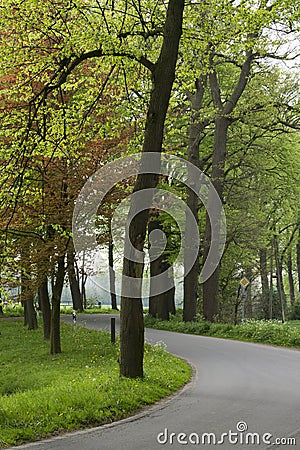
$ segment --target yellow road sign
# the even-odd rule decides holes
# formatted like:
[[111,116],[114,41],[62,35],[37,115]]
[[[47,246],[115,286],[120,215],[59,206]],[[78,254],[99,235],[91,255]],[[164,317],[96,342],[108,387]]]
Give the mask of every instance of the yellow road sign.
[[245,288],[250,284],[249,280],[245,277],[244,277],[240,280],[240,284]]

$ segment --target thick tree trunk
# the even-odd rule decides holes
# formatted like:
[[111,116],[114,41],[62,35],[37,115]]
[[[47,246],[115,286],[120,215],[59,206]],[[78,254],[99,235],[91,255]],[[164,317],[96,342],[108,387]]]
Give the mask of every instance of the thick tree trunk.
[[[224,169],[226,157],[226,145],[229,122],[227,118],[223,117],[217,117],[215,120],[214,149],[212,164],[212,172],[211,176],[212,182],[222,202],[224,183]],[[220,270],[220,263],[214,272],[208,280],[203,283],[203,310],[204,318],[209,321],[214,321],[217,319],[219,307],[219,298],[218,294]],[[211,243],[211,226],[209,218],[207,213],[206,218],[206,223],[204,243],[204,255],[203,260],[206,261]],[[208,208],[210,204],[208,201]]]
[[50,340],[51,344],[50,349],[50,353],[53,354],[61,353],[60,323],[60,303],[63,286],[65,273],[65,269],[64,264],[65,256],[59,256],[56,276],[55,282],[53,284],[52,299],[51,322],[51,327]]
[[[177,59],[179,42],[182,31],[182,23],[184,4],[184,0],[169,0],[164,30],[164,36],[160,54],[155,65],[151,65],[153,88],[151,93],[144,135],[143,153],[155,152],[160,153],[162,148],[163,130],[172,87],[175,76],[175,70]],[[136,298],[131,298],[122,294],[121,303],[120,330],[120,375],[132,378],[143,377],[144,333],[143,310],[141,295],[141,289],[143,270],[143,261],[137,263],[124,257],[123,268],[123,275],[136,278],[136,283],[132,283],[132,288],[135,292]],[[138,250],[143,251],[148,219],[148,212],[152,198],[145,198],[145,204],[147,209],[135,216],[129,227],[129,238],[133,246]],[[159,177],[151,174],[139,174],[133,191],[156,187]],[[129,210],[134,213],[135,206],[133,201]],[[125,292],[127,292],[126,285],[125,283]]]
[[[184,288],[183,317],[184,322],[196,320],[198,293],[199,276],[200,266],[198,257],[189,272],[187,272],[187,262],[189,253],[194,246],[199,247],[199,243],[194,238],[191,227],[193,227],[186,214],[185,240]],[[199,157],[199,150],[200,136],[205,127],[204,123],[199,123],[200,110],[202,106],[203,99],[206,82],[206,76],[202,76],[200,79],[196,80],[196,92],[191,98],[191,103],[193,114],[189,132],[188,161],[199,168],[200,164]],[[187,207],[192,213],[198,225],[199,220],[198,216],[199,202],[199,198],[196,192],[188,186],[187,191]],[[189,185],[193,184],[198,192],[200,186],[194,185],[201,180],[194,180],[189,178]]]
[[293,271],[292,256],[290,249],[289,251],[287,260],[288,278],[289,282],[289,286],[290,300],[291,306],[293,306],[295,302],[295,287],[293,275]]
[[83,311],[83,305],[82,296],[80,290],[80,283],[76,273],[75,266],[75,253],[72,251],[68,251],[67,256],[67,269],[70,288],[72,297],[73,309],[77,311]]
[[49,297],[48,286],[48,281],[46,277],[45,279],[41,284],[39,287],[38,292],[39,302],[41,306],[43,321],[43,323],[44,339],[48,340],[50,339],[51,319],[51,309]]

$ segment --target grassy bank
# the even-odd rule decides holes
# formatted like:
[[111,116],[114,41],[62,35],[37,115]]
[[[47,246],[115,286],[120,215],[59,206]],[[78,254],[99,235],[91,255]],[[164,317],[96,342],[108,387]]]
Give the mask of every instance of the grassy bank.
[[142,407],[152,403],[172,393],[188,381],[191,375],[191,369],[185,362],[170,355],[160,346],[152,347],[147,345],[145,349],[145,379],[131,380],[119,377],[118,356],[118,346],[111,345],[109,334],[78,327],[74,330],[70,325],[62,324],[62,354],[54,356],[49,355],[49,343],[43,341],[42,330],[28,331],[20,321],[1,321],[0,325],[1,329],[0,341],[1,347],[0,420],[0,447],[21,443],[25,441],[37,439],[66,430],[72,430],[111,422],[125,417]]
[[163,321],[146,316],[145,319],[145,327],[191,334],[224,338],[282,346],[300,348],[300,321],[290,322],[283,324],[279,321],[258,321],[256,320],[246,321],[242,324],[237,325],[217,323],[212,323],[201,321],[185,323],[181,319],[181,315],[172,316],[170,321]]
[[[24,309],[20,304],[16,304],[10,305],[12,304],[8,305],[3,306],[3,313],[0,317],[6,318],[11,317],[23,317],[24,315]],[[118,314],[120,310],[113,310],[112,308],[104,306],[105,307],[98,308],[100,307],[94,307],[88,308],[83,311],[84,314]],[[61,314],[72,314],[73,308],[70,306],[61,306]]]

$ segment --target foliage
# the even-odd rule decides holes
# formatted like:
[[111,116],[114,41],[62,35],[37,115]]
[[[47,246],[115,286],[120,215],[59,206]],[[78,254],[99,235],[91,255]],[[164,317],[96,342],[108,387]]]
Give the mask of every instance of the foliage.
[[300,301],[297,301],[294,305],[290,307],[290,309],[288,313],[288,319],[291,320],[300,320]]
[[145,377],[142,381],[120,378],[117,360],[118,354],[117,346],[111,345],[109,333],[88,330],[80,326],[74,330],[70,325],[62,324],[63,353],[54,357],[48,354],[48,343],[43,343],[41,331],[30,332],[22,327],[21,323],[15,321],[1,323],[1,354],[2,373],[0,389],[1,394],[0,407],[1,447],[20,443],[29,440],[35,440],[65,430],[71,430],[108,423],[128,416],[143,406],[150,404],[170,394],[188,381],[191,375],[191,369],[184,361],[169,354],[160,346],[151,347],[147,345],[145,351]]
[[187,323],[182,321],[179,315],[173,317],[169,322],[159,320],[146,316],[145,321],[145,326],[147,327],[198,335],[209,336],[232,339],[269,344],[274,345],[300,348],[300,334],[299,330],[288,323],[283,324],[277,320],[246,320],[243,324],[236,325],[225,323],[212,323],[200,320]]
[[3,308],[3,316],[1,317],[23,317],[24,315],[24,309],[22,306],[12,304],[14,305],[4,305]]

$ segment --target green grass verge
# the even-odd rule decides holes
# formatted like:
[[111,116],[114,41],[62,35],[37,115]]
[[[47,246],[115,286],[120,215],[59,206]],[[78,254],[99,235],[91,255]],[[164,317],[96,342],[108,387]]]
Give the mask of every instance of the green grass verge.
[[191,378],[191,368],[186,362],[169,354],[160,346],[145,346],[145,378],[133,380],[119,377],[118,354],[118,346],[111,345],[109,333],[85,329],[77,326],[75,330],[69,324],[62,324],[62,343],[63,353],[55,356],[49,355],[49,342],[43,341],[42,330],[28,331],[20,321],[2,321],[0,340],[1,345],[0,422],[0,448],[34,440],[60,432],[108,423],[128,416],[143,406],[151,404],[175,391],[185,384]]
[[295,327],[299,327],[300,329],[300,320],[292,320],[288,322],[289,325]]
[[84,314],[119,314],[120,312],[119,310],[115,310],[111,308],[107,307],[103,307],[99,308],[98,307],[94,307],[92,308],[88,308],[83,311]]
[[24,315],[24,309],[21,305],[17,304],[13,305],[4,305],[3,308],[3,314],[0,314],[0,318],[5,317],[3,318],[14,317],[23,317]]
[[[17,304],[13,305],[7,305],[3,306],[3,313],[0,317],[8,318],[9,317],[23,317],[24,315],[24,309],[21,305]],[[88,308],[83,311],[83,313],[88,314],[118,314],[119,312],[118,310],[114,310],[108,307],[96,307],[92,308]],[[70,306],[61,306],[61,314],[72,314],[73,308]]]
[[170,321],[162,321],[145,315],[145,327],[191,334],[193,334],[238,340],[289,347],[300,348],[300,329],[295,322],[299,322],[300,326],[300,321],[294,321],[283,324],[279,321],[248,320],[243,323],[238,325],[218,323],[211,323],[202,321],[190,322],[186,323],[181,320],[181,315],[177,314],[176,316],[172,316]]

